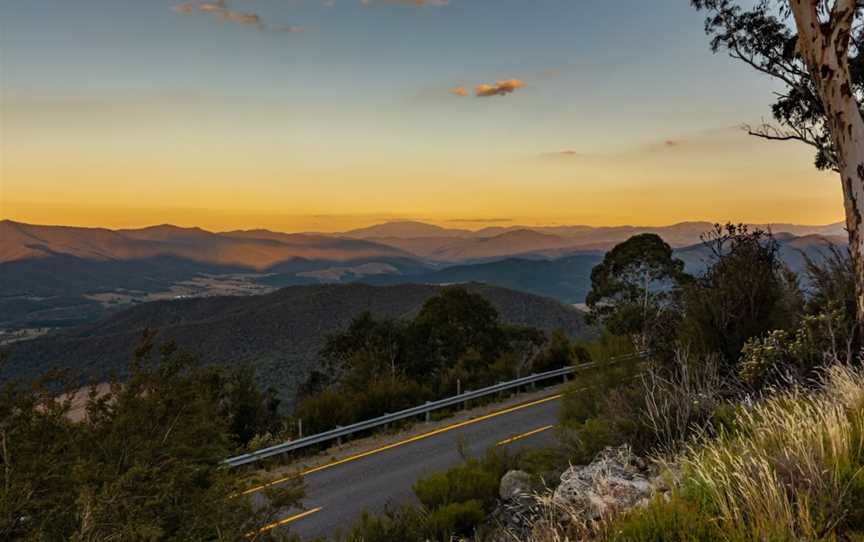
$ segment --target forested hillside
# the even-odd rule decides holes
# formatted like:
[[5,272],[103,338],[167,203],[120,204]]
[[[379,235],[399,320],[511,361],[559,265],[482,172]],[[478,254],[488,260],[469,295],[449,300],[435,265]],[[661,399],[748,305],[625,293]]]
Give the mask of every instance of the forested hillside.
[[[327,335],[345,328],[355,316],[367,310],[378,317],[412,317],[426,300],[440,291],[441,287],[426,285],[403,285],[382,287],[354,284],[291,287],[261,296],[196,298],[146,303],[119,313],[97,323],[52,336],[11,345],[8,349],[11,358],[2,368],[2,379],[14,376],[32,378],[54,367],[64,367],[83,372],[87,378],[102,379],[114,371],[123,374],[144,329],[156,330],[160,341],[174,339],[180,347],[196,352],[208,363],[233,364],[252,362],[261,381],[276,387],[285,398],[290,398],[296,388],[316,366],[319,352]],[[533,326],[548,331],[562,329],[572,337],[584,337],[591,334],[581,312],[554,300],[496,287],[474,284],[468,290],[482,294],[495,306],[504,323]]]

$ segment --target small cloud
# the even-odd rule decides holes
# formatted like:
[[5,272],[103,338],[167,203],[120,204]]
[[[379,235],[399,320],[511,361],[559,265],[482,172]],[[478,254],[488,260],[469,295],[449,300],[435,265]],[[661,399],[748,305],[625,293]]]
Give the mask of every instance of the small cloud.
[[572,158],[585,157],[589,155],[573,150],[568,149],[566,150],[557,151],[541,153],[540,157],[557,158],[555,157]]
[[504,96],[512,93],[516,90],[527,86],[524,82],[518,79],[509,79],[507,80],[499,80],[494,85],[484,84],[478,85],[475,89],[475,93],[477,97],[481,97]]
[[185,2],[187,3],[180,4],[172,7],[172,10],[178,13],[187,14],[191,14],[195,8],[195,4],[192,2]]
[[256,13],[236,11],[229,8],[227,0],[212,0],[202,1],[191,0],[175,6],[172,9],[176,12],[184,14],[190,14],[196,11],[212,15],[223,21],[235,23],[243,25],[255,27],[260,30],[265,30],[281,32],[302,32],[303,28],[298,26],[290,25],[273,26],[266,24],[260,15]]
[[270,28],[274,31],[278,32],[297,33],[301,33],[306,31],[305,27],[293,25],[284,26],[274,27]]
[[459,86],[453,88],[449,90],[449,94],[450,93],[457,96],[464,97],[468,96],[469,94],[468,90],[463,86]]
[[680,145],[683,143],[679,140],[668,139],[664,141],[664,145],[668,147],[675,147]]
[[199,11],[210,13],[217,13],[226,10],[226,4],[224,0],[220,0],[213,2],[201,2],[198,6]]
[[240,24],[256,26],[264,28],[260,16],[254,13],[247,13],[228,10],[217,11],[217,16],[224,21],[234,22]]

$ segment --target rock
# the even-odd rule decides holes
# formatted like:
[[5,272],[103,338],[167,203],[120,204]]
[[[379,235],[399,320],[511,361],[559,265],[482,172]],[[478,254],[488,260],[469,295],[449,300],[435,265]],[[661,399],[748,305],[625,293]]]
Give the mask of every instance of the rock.
[[520,470],[510,470],[501,478],[499,489],[499,495],[502,500],[507,500],[514,499],[522,495],[530,494],[532,486],[531,474]]
[[626,510],[646,501],[654,494],[654,487],[642,472],[644,466],[639,466],[628,446],[604,449],[591,464],[582,466],[571,466],[561,476],[561,483],[553,493],[553,501],[559,508],[580,514],[585,520],[597,520],[614,511]]

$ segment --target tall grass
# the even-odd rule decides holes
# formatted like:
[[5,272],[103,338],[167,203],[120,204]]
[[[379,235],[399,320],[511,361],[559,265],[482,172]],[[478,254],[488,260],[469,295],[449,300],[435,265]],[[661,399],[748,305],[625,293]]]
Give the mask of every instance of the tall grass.
[[[864,369],[835,366],[825,370],[818,385],[810,389],[799,388],[776,393],[760,400],[738,404],[723,425],[691,439],[690,443],[667,457],[664,479],[668,479],[672,491],[632,510],[615,510],[597,522],[586,520],[583,511],[545,496],[537,497],[542,516],[530,536],[522,538],[531,542],[594,540],[677,542],[710,540],[776,542],[864,540]],[[658,422],[667,409],[657,408],[655,414]]]
[[862,478],[862,453],[864,449],[864,426],[861,407],[864,402],[864,373],[840,365],[826,370],[821,390],[809,393],[803,390],[786,391],[741,409],[736,416],[734,432],[691,444],[678,460],[683,494],[702,502],[730,539],[759,540],[817,540],[829,537],[844,520],[852,505],[861,507],[864,503],[849,504],[849,489]]

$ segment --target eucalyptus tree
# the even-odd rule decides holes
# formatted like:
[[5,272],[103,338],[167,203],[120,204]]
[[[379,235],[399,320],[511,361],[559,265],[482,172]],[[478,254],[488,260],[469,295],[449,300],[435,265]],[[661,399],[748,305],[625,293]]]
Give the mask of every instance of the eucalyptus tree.
[[604,260],[591,271],[591,289],[585,301],[589,309],[589,321],[604,325],[609,332],[618,335],[627,335],[633,338],[634,346],[640,349],[650,348],[660,328],[668,323],[668,313],[674,308],[675,294],[679,285],[687,280],[683,261],[673,257],[673,249],[656,234],[647,233],[634,236],[616,246],[604,256]]
[[861,113],[864,96],[864,59],[862,55],[864,0],[758,0],[754,3],[731,0],[690,0],[695,7],[708,13],[705,25],[713,51],[725,51],[732,57],[780,83],[782,88],[772,106],[773,122],[747,127],[752,135],[770,140],[795,141],[812,146],[816,151],[815,167],[837,171],[841,180],[851,255],[856,277],[856,308],[859,325],[864,325],[864,118]]

